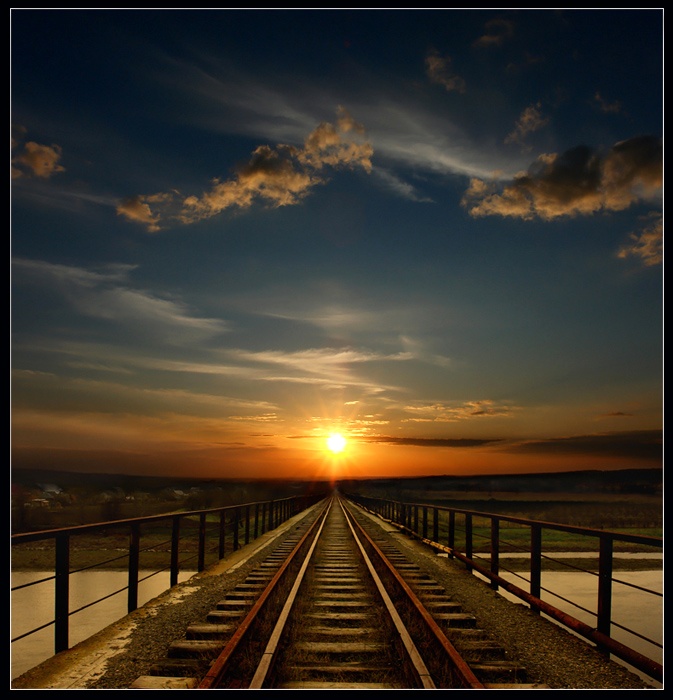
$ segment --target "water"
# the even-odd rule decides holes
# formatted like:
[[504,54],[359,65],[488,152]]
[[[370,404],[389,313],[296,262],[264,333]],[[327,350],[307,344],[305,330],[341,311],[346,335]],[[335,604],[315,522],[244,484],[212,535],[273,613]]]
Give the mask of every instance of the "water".
[[[639,571],[613,571],[612,622],[611,637],[658,662],[663,663],[663,638],[663,597],[647,593],[632,586],[663,593],[663,569]],[[542,592],[540,598],[595,628],[597,602],[598,580],[594,574],[583,572],[543,572],[541,580]],[[529,574],[521,571],[519,575],[507,571],[501,571],[501,577],[525,590],[529,590]],[[613,656],[615,661],[629,667],[632,671],[657,687],[661,686],[647,676]],[[501,589],[500,594],[512,601],[523,604],[521,600]],[[641,639],[638,634],[652,641]]]
[[[11,639],[15,638],[54,619],[54,581],[48,581],[12,593],[11,608]],[[88,638],[127,614],[127,590],[123,591],[70,617],[69,642],[71,647]],[[88,571],[70,575],[70,609],[77,609],[93,601],[125,588],[128,582],[128,573],[120,571]],[[54,655],[54,626],[50,626],[11,644],[11,673],[13,679]],[[138,598],[139,607],[169,589],[170,572],[163,572],[139,583]],[[33,581],[52,576],[51,572],[33,571],[11,572],[11,588]],[[194,572],[180,572],[179,582],[188,579]],[[141,572],[139,578],[147,577],[151,572]]]
[[[614,584],[613,601],[613,620],[627,628],[635,630],[659,643],[663,643],[663,599],[619,584]],[[52,619],[54,599],[53,581],[12,593],[12,622],[11,639]],[[70,617],[70,646],[84,640],[122,617],[126,614],[126,590]],[[597,580],[595,576],[579,572],[542,572],[542,587],[589,610],[595,610],[597,598]],[[70,591],[71,608],[75,609],[116,590],[124,588],[127,582],[127,572],[82,572],[71,576]],[[54,632],[52,626],[12,644],[12,679],[34,667],[53,655]],[[661,569],[642,571],[616,571],[614,578],[651,590],[663,591],[663,573]],[[169,573],[165,572],[139,583],[138,604],[142,605],[169,588]],[[661,649],[613,626],[612,637],[662,663],[663,653]],[[596,618],[549,593],[543,592],[543,599],[593,626]],[[12,572],[12,587],[51,575],[46,572]],[[502,572],[503,577],[527,591],[527,582],[512,573]],[[181,572],[180,581],[188,579],[194,572]],[[506,592],[500,591],[503,595],[521,603]]]

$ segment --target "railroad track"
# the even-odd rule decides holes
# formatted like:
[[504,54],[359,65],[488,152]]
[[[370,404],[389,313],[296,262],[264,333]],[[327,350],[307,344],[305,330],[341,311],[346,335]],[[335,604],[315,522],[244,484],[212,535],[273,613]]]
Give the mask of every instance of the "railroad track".
[[174,642],[165,658],[154,663],[150,675],[139,677],[131,687],[140,689],[293,688],[361,689],[508,688],[519,689],[539,687],[526,682],[526,671],[508,658],[506,654],[445,591],[416,565],[406,559],[361,510],[335,496],[256,568],[208,614],[207,619],[189,626],[185,639]]

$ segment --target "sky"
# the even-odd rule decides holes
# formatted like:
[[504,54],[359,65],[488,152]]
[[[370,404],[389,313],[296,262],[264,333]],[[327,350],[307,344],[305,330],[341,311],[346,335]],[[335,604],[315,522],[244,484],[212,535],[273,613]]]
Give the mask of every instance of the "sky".
[[[493,10],[11,10],[11,466],[177,477],[306,479],[519,473],[658,467],[662,464],[663,385],[663,10]],[[343,450],[332,453],[325,440],[337,432]]]

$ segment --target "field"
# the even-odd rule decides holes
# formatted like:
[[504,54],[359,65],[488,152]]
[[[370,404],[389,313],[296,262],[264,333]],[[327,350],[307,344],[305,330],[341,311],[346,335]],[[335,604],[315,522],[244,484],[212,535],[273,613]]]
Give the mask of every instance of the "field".
[[[663,537],[663,506],[661,470],[630,470],[626,472],[587,472],[543,475],[460,478],[446,477],[365,480],[338,484],[340,492],[399,502],[422,504],[501,515],[500,535],[502,551],[525,551],[529,544],[529,529],[507,522],[507,517],[524,518],[622,533]],[[28,509],[26,499],[13,502],[13,532],[30,531],[166,513],[265,501],[322,489],[327,494],[328,484],[249,482],[186,482],[178,485],[182,498],[175,496],[176,486],[157,479],[153,484],[124,482],[124,496],[96,500],[95,493],[110,493],[109,484],[97,482],[83,486],[81,474],[73,487],[76,498],[63,498],[51,508]],[[72,548],[72,566],[81,566],[106,559],[108,568],[125,567],[114,559],[116,553],[123,553],[128,545],[128,530],[110,527],[101,535],[78,537]],[[12,548],[12,568],[52,568],[54,555],[51,546],[35,543]],[[152,568],[165,565],[170,533],[166,525],[143,537],[143,563]],[[596,540],[545,529],[543,544],[545,551],[585,552],[595,548]],[[473,518],[474,552],[487,551],[490,533],[487,519]],[[187,552],[196,545],[196,534],[185,531],[181,546]],[[646,547],[630,546],[627,551],[647,551]],[[443,525],[440,529],[440,542],[447,536]]]

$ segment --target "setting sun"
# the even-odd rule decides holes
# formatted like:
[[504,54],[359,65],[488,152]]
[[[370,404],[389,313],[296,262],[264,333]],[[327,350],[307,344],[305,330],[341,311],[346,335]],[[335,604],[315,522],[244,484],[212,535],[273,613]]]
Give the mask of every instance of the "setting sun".
[[327,439],[327,445],[329,450],[336,454],[342,452],[346,445],[346,440],[341,434],[337,433],[332,433]]

